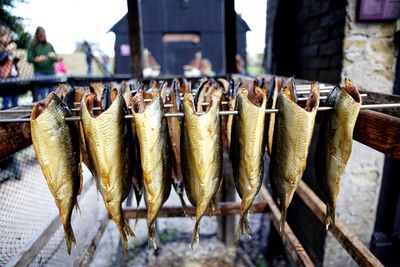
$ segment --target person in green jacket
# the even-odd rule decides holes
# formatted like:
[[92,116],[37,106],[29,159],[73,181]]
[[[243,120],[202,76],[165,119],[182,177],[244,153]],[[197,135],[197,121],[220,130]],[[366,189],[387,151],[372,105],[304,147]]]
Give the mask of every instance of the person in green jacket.
[[[37,28],[31,44],[28,50],[28,62],[32,63],[34,68],[34,75],[37,77],[41,77],[51,75],[55,75],[55,68],[54,64],[61,58],[56,54],[52,45],[47,41],[46,34],[44,28],[39,26]],[[46,88],[37,88],[32,91],[33,95],[33,100],[36,101],[46,98],[46,95],[53,89],[45,87]]]

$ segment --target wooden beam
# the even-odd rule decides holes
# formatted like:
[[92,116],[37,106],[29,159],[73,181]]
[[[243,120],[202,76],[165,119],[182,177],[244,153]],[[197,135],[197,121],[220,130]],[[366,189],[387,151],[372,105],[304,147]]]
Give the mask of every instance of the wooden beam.
[[370,110],[361,110],[358,117],[353,136],[354,140],[358,141],[397,160],[400,160],[400,118],[395,117],[382,113]]
[[131,60],[131,73],[134,78],[142,78],[143,74],[142,69],[142,49],[143,45],[142,40],[142,28],[141,9],[140,0],[127,0],[128,14],[129,41],[130,46]]
[[[335,226],[330,227],[329,231],[330,230],[334,236],[354,260],[361,266],[383,266],[381,262],[377,259],[363,243],[344,226],[337,217],[335,221]],[[297,189],[297,193],[303,201],[310,209],[321,222],[321,223],[325,224],[326,211],[326,207],[323,203],[318,197],[305,183],[306,182],[301,181]]]
[[32,144],[31,137],[30,126],[30,122],[26,123],[0,123],[0,160],[5,158]]
[[[306,252],[304,248],[295,235],[289,225],[285,222],[285,229],[282,238],[283,243],[288,252],[292,258],[298,266],[315,266],[311,259]],[[271,212],[270,211],[271,216],[270,217],[272,222],[274,226],[279,232],[280,222],[281,213],[276,205],[267,189],[262,185],[260,192],[261,197],[267,202],[270,208]]]
[[[219,207],[220,211],[216,210],[214,211],[210,210],[210,211],[206,213],[206,216],[220,216],[235,215],[240,213],[240,203],[232,202],[220,202]],[[157,217],[186,217],[182,207],[163,207],[160,211]],[[138,214],[138,218],[146,218],[147,214],[147,209],[143,208],[138,209],[130,207],[123,209],[125,219],[135,219]],[[269,211],[269,205],[265,202],[261,202],[257,203],[253,203],[250,213],[263,213]],[[195,216],[195,207],[188,207],[187,211],[189,216]]]
[[[59,213],[57,211],[53,216],[43,228],[37,232],[29,242],[25,244],[23,248],[18,251],[18,253],[13,256],[7,264],[6,267],[17,266],[27,266],[31,264],[33,260],[37,257],[37,255],[41,250],[49,241],[53,237],[54,233],[58,230],[61,225],[61,221],[59,217]],[[81,197],[84,196],[89,189],[93,185],[90,181],[94,178],[90,178],[85,184],[83,188],[81,193]]]
[[224,0],[223,3],[224,3],[223,7],[224,13],[223,15],[224,19],[224,40],[225,54],[224,52],[225,60],[225,70],[227,74],[237,73],[236,62],[235,58],[236,54],[236,13],[234,7],[234,0]]

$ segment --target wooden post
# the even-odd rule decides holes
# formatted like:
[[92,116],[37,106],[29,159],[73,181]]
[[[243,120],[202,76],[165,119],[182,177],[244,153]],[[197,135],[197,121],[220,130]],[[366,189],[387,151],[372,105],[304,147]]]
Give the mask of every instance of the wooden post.
[[225,54],[224,52],[225,60],[225,70],[227,74],[237,73],[235,55],[236,57],[236,13],[234,7],[234,0],[224,0],[224,9],[223,7],[224,13],[224,40]]
[[128,17],[129,39],[131,58],[131,70],[133,78],[142,78],[142,35],[142,28],[141,13],[140,0],[127,0],[128,12]]

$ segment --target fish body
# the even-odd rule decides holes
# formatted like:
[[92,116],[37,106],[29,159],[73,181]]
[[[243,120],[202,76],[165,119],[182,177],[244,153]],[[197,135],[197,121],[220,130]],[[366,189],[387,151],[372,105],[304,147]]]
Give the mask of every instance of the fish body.
[[[181,168],[181,125],[180,118],[176,117],[167,117],[168,125],[168,132],[171,146],[172,158],[172,170],[173,184],[174,188],[180,199],[183,208],[186,215],[187,207],[184,198],[184,191],[183,178]],[[179,95],[179,81],[174,80],[171,86],[168,97],[166,91],[166,86],[163,86],[162,93],[161,93],[163,100],[163,104],[172,104],[172,107],[166,108],[166,112],[171,112],[173,113],[180,112],[181,101]]]
[[339,192],[340,184],[340,178],[343,174],[352,150],[353,132],[360,108],[361,104],[361,99],[360,94],[357,89],[353,86],[349,80],[345,80],[345,88],[335,87],[326,100],[325,105],[333,108],[333,110],[326,112],[324,119],[321,125],[317,147],[316,156],[316,171],[318,184],[323,194],[323,199],[326,204],[327,210],[326,225],[327,229],[331,225],[335,225],[335,217],[336,199]]
[[[250,230],[248,224],[248,213],[252,203],[261,186],[264,170],[263,158],[264,152],[264,129],[266,101],[266,94],[260,88],[256,87],[254,93],[248,90],[243,90],[237,95],[236,102],[236,110],[238,110],[238,115],[234,117],[232,128],[232,144],[230,148],[230,157],[232,164],[235,186],[239,195],[242,199],[240,213],[240,218],[235,237],[235,243],[237,244],[244,230],[250,237]],[[254,96],[249,96],[250,93]]]
[[121,235],[123,247],[126,252],[127,249],[127,235],[134,236],[133,232],[123,216],[122,208],[122,204],[129,194],[131,189],[132,165],[130,161],[130,141],[129,137],[130,131],[129,126],[124,118],[127,113],[125,101],[121,95],[117,93],[117,89],[113,89],[111,93],[113,98],[111,105],[98,116],[94,117],[90,111],[96,98],[95,94],[86,95],[83,99],[81,105],[81,120],[91,168],[96,178],[98,189],[102,196],[107,210],[110,216],[115,222]]
[[33,108],[31,119],[31,130],[32,142],[40,165],[47,182],[50,191],[55,199],[59,212],[64,231],[68,254],[70,254],[72,244],[76,244],[74,233],[71,224],[71,217],[74,205],[77,205],[77,197],[80,192],[82,184],[82,174],[80,158],[78,135],[77,129],[73,123],[69,123],[64,120],[72,114],[61,101],[55,93],[51,93]]
[[280,232],[283,234],[286,217],[287,209],[292,199],[306,166],[309,147],[313,132],[316,113],[319,103],[319,87],[317,83],[313,83],[307,104],[310,108],[303,109],[296,103],[295,96],[295,92],[289,81],[289,85],[282,90],[278,95],[277,102],[277,108],[279,111],[276,117],[271,159],[270,166],[270,180],[274,195],[282,214],[280,222]]
[[183,137],[181,149],[182,157],[182,171],[186,192],[189,200],[196,209],[196,221],[192,237],[192,246],[199,239],[200,221],[202,217],[210,206],[215,205],[215,198],[222,181],[222,153],[223,149],[222,145],[220,121],[219,111],[221,92],[219,89],[214,89],[213,95],[211,99],[211,104],[208,111],[203,114],[196,114],[196,110],[191,92],[185,95],[183,103],[184,123],[182,132]]
[[[275,109],[276,107],[276,103],[278,95],[281,90],[283,86],[283,82],[281,79],[274,77],[272,81],[271,85],[268,89],[268,94],[267,109]],[[274,128],[276,115],[275,113],[271,113],[266,115],[265,131],[265,135],[267,139],[266,144],[267,144],[266,151],[267,149],[269,155],[271,156],[272,150],[273,137],[274,133]]]
[[132,99],[131,104],[133,117],[135,121],[136,131],[138,137],[140,148],[141,163],[143,175],[144,189],[144,196],[147,209],[147,222],[149,237],[153,244],[154,249],[156,249],[154,224],[157,216],[163,205],[169,196],[171,188],[171,155],[169,142],[167,121],[164,115],[164,110],[162,100],[158,89],[153,90],[152,101],[146,106],[144,99],[144,95],[143,91],[136,94]]

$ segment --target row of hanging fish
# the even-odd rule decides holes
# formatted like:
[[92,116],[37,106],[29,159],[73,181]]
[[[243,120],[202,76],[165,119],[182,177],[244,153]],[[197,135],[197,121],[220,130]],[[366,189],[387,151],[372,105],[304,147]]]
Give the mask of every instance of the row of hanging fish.
[[[317,82],[312,83],[308,99],[304,107],[298,104],[294,80],[289,78],[286,83],[275,77],[269,86],[262,80],[249,84],[221,79],[203,81],[193,96],[189,82],[174,80],[169,88],[166,82],[158,83],[154,80],[145,91],[143,84],[92,84],[90,88],[73,88],[63,85],[34,107],[31,117],[32,141],[41,167],[49,187],[55,199],[64,228],[68,254],[75,239],[70,221],[73,208],[77,205],[77,198],[82,186],[81,161],[85,163],[95,176],[97,187],[101,194],[110,217],[115,221],[121,235],[123,247],[127,250],[127,236],[135,235],[123,216],[122,204],[133,186],[138,206],[143,195],[147,209],[147,222],[149,238],[156,249],[154,225],[156,217],[167,199],[173,186],[186,213],[185,193],[196,210],[196,217],[191,246],[199,240],[200,221],[209,209],[218,210],[217,194],[222,182],[222,156],[224,145],[229,151],[235,186],[241,200],[240,217],[235,236],[235,244],[244,233],[250,236],[248,212],[263,182],[264,164],[264,151],[270,155],[269,177],[274,197],[282,213],[280,230],[283,234],[287,209],[304,172],[318,107],[320,103],[319,86]],[[347,78],[344,87],[335,87],[329,95],[325,105],[335,108],[326,114],[318,140],[317,178],[327,206],[326,225],[334,224],[336,198],[339,190],[339,182],[351,153],[353,130],[361,103],[360,93]],[[73,115],[69,108],[80,106],[75,103],[80,102],[81,121],[75,123],[67,122],[66,118]],[[238,110],[237,116],[219,116],[219,110]],[[165,113],[183,112],[183,117],[165,117]],[[266,114],[265,109],[279,109],[278,114]],[[134,118],[130,121],[125,118],[130,112]]]

